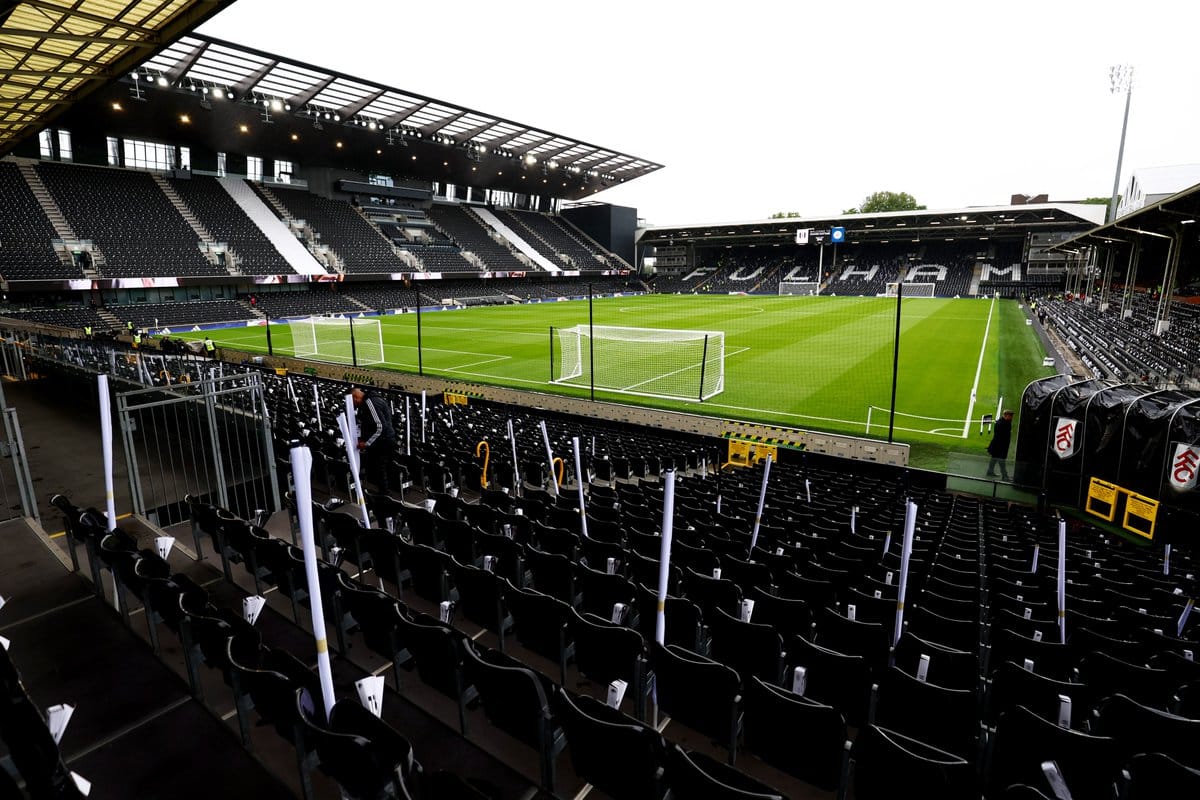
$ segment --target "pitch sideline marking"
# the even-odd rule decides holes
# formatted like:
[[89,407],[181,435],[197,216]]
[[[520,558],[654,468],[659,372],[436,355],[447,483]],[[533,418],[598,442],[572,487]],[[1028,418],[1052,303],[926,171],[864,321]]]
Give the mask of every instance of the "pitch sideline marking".
[[976,397],[990,331],[990,326],[995,306],[996,297],[993,295],[985,329],[973,385],[970,394],[968,409],[964,421],[961,438],[968,439]]

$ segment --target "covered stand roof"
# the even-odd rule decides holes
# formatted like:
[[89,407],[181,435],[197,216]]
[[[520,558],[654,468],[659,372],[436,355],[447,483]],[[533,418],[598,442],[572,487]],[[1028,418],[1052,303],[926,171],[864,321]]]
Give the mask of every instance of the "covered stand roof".
[[834,227],[844,227],[846,243],[887,242],[921,238],[1022,236],[1031,231],[1042,230],[1056,232],[1073,229],[1082,230],[1094,225],[1103,216],[1104,206],[1068,203],[1039,204],[855,214],[820,217],[778,218],[748,222],[649,227],[642,233],[641,244],[699,244],[712,243],[733,244],[769,241],[792,241],[798,229],[809,228],[816,237]]
[[[305,165],[325,166],[487,188],[578,199],[660,169],[662,165],[642,158],[434,98],[202,35],[189,33],[141,62],[106,93],[71,113],[80,119],[101,117],[109,132],[203,146],[215,151],[249,153],[292,160]],[[186,129],[178,124],[186,116]]]
[[8,153],[23,139],[40,131],[64,111],[96,89],[117,78],[179,36],[231,4],[233,0],[30,0],[14,3],[0,1],[0,157]]

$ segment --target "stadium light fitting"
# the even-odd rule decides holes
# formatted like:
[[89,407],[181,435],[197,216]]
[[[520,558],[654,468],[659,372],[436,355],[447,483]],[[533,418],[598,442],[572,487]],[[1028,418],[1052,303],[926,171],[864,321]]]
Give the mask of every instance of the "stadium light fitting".
[[247,133],[249,129],[247,125],[246,124],[243,124],[239,125],[239,131],[242,133]]
[[275,111],[280,111],[283,107],[282,103],[277,99],[273,99],[270,104],[271,109]]
[[343,142],[339,141],[336,141],[335,146],[339,149],[343,148]]
[[1186,225],[1190,224],[1194,224],[1196,220],[1194,219],[1186,219],[1181,221],[1181,224]]
[[234,93],[230,90],[226,90],[225,95],[227,99],[231,99],[231,101],[234,97]]
[[181,114],[179,119],[182,124],[190,124],[191,120],[189,114]]
[[417,156],[415,155],[413,155],[410,159],[414,161],[417,160]]
[[115,101],[111,103],[112,110],[117,111],[122,111],[123,108],[120,102]]
[[169,85],[168,79],[164,76],[160,75],[157,80],[157,82],[160,87],[165,87]]
[[299,136],[298,134],[293,132],[290,136],[291,140],[293,141],[297,141],[299,140]]

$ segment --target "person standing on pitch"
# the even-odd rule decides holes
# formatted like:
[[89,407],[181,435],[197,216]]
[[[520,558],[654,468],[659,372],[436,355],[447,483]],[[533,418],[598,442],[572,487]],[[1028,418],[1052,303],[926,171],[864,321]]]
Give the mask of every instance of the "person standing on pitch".
[[986,477],[995,477],[995,467],[999,466],[1001,480],[1009,481],[1006,465],[1006,461],[1011,441],[1012,425],[1014,414],[1012,410],[1007,409],[1002,412],[1001,417],[994,425],[993,437],[987,448],[990,457],[986,473]]
[[355,388],[352,392],[353,403],[356,409],[359,434],[358,449],[364,453],[365,479],[375,485],[380,493],[385,494],[389,491],[389,462],[396,449],[396,437],[391,418],[391,410],[386,400],[373,392],[365,392],[360,388]]

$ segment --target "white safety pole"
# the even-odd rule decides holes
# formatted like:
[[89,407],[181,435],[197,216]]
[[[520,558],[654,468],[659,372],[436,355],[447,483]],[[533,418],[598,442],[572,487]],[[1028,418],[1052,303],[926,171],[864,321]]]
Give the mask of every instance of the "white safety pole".
[[895,628],[893,636],[893,646],[898,643],[902,630],[909,567],[918,508],[915,503],[907,500],[902,551],[901,569],[900,574],[896,607]]
[[1066,594],[1065,590],[1066,584],[1066,519],[1060,519],[1058,529],[1058,549],[1057,591],[1058,623],[1060,634],[1060,643],[1065,644],[1066,632],[1065,620],[1066,616],[1066,608],[1065,604]]
[[405,419],[405,439],[406,455],[411,455],[411,442],[410,419],[410,399],[406,394],[405,399],[405,411],[404,415]]
[[344,443],[349,468],[354,482],[356,495],[355,499],[360,511],[363,528],[371,527],[360,476],[360,467],[357,446],[357,433],[353,428],[353,418],[343,414],[338,416],[337,421]]
[[426,415],[427,403],[426,390],[422,389],[421,396],[421,407],[420,411],[421,415],[421,442],[426,443]]
[[772,462],[772,456],[768,455],[765,462],[758,506],[753,527],[751,540],[748,558],[752,560],[754,549],[757,543],[765,501],[765,497],[767,490],[769,475]]
[[513,468],[513,487],[514,495],[519,494],[519,467],[513,422],[510,417],[507,421],[507,431],[512,450]]
[[112,531],[116,529],[116,521],[115,500],[113,484],[113,459],[111,410],[108,381],[108,376],[101,373],[98,377],[98,383],[104,476],[106,499],[107,530]]
[[587,520],[587,514],[584,489],[585,476],[582,470],[580,450],[580,441],[578,436],[574,436],[572,440],[573,445],[577,486],[580,517],[581,519],[581,529],[584,537],[588,537]]
[[315,382],[312,387],[313,392],[314,406],[317,421],[318,429],[322,429],[323,425],[320,400],[318,390]]
[[669,573],[673,527],[674,492],[676,471],[672,469],[664,472],[664,500],[658,588],[656,611],[655,640],[660,644],[665,644],[665,603],[668,593]]
[[335,700],[317,565],[312,512],[311,481],[312,456],[308,448],[301,446],[290,449],[290,457],[295,485],[296,501],[310,604],[325,718],[327,722]]
[[545,421],[543,419],[539,424],[547,455],[547,464],[550,478],[551,494],[558,495],[557,482],[555,478],[553,462],[553,456]]

